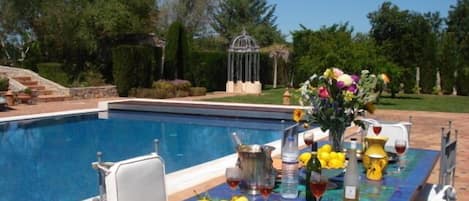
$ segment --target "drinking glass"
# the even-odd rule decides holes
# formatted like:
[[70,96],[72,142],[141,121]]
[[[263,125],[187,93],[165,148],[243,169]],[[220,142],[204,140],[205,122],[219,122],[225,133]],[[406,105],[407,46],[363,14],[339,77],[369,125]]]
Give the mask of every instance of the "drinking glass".
[[268,174],[263,178],[259,181],[258,186],[259,191],[264,199],[264,201],[267,201],[275,185],[276,174],[273,172],[270,174]]
[[407,148],[407,141],[402,139],[396,139],[394,145],[395,145],[395,149],[397,154],[399,158],[398,160],[399,160],[397,172],[400,172],[402,168],[404,168],[402,160],[402,158]]
[[305,132],[305,134],[303,136],[304,143],[309,147],[310,146],[314,143],[314,133],[312,132]]
[[315,172],[311,172],[311,175],[309,183],[310,184],[309,186],[312,193],[318,201],[319,201],[322,195],[323,195],[327,188],[328,181],[327,177],[324,176]]
[[242,178],[241,169],[237,167],[229,167],[231,168],[227,168],[225,173],[226,179],[227,184],[228,184],[233,191],[236,190],[236,189]]
[[376,124],[375,122],[372,126],[373,131],[376,136],[378,136],[380,133],[382,129],[382,127],[380,123],[378,121]]

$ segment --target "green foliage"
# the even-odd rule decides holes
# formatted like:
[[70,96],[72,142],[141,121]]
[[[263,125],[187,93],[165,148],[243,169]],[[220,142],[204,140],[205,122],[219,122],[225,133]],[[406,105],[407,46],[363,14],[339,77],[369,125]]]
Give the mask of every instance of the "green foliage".
[[447,24],[448,26],[447,31],[449,34],[453,34],[451,41],[453,52],[447,54],[453,54],[455,58],[454,69],[453,69],[456,74],[455,86],[459,94],[465,95],[469,95],[469,34],[469,0],[458,0],[456,5],[451,7],[448,15]]
[[447,32],[442,35],[440,46],[441,53],[439,54],[440,60],[440,66],[443,68],[440,68],[441,78],[441,85],[443,93],[447,94],[451,93],[453,89],[456,85],[456,79],[454,75],[455,72],[458,67],[458,62],[459,52],[457,48],[457,44],[454,32]]
[[192,83],[196,86],[205,87],[210,91],[221,90],[225,90],[227,75],[226,69],[227,67],[227,54],[224,50],[223,52],[219,51],[220,52],[193,52],[193,64],[190,69],[186,72],[185,77]]
[[167,45],[165,54],[167,59],[164,77],[175,78],[173,79],[183,78],[185,72],[190,63],[190,50],[189,41],[186,30],[181,22],[175,21],[169,28],[167,35]]
[[114,82],[117,87],[120,96],[127,96],[130,89],[136,87],[150,87],[153,81],[154,70],[155,62],[154,56],[154,52],[153,48],[142,46],[122,45],[112,49],[113,66],[113,70]]
[[45,78],[64,86],[69,86],[69,80],[70,80],[68,76],[63,69],[63,64],[50,62],[51,63],[39,63],[37,64],[38,74]]
[[9,79],[5,77],[4,78],[0,77],[0,91],[7,91],[9,88]]
[[282,42],[283,40],[282,36],[275,23],[277,17],[274,14],[276,5],[268,5],[267,0],[224,0],[226,1],[221,1],[213,17],[214,19],[212,26],[216,32],[222,36],[228,42],[232,40],[245,29],[249,34],[255,38],[260,46],[266,46],[276,42]]
[[423,91],[430,93],[435,83],[435,76],[437,59],[436,55],[437,49],[437,35],[436,31],[440,28],[441,20],[438,14],[428,14],[424,15],[406,10],[401,11],[398,7],[389,2],[384,2],[379,9],[368,14],[369,19],[372,27],[369,34],[374,38],[378,46],[387,57],[394,63],[404,68],[402,74],[401,80],[404,84],[406,91],[410,91],[415,85],[415,68],[420,66]]
[[[304,28],[300,30],[293,32],[293,39],[295,75],[295,85],[307,79],[312,75],[316,73],[324,72],[325,69],[339,65],[343,69],[354,74],[359,74],[362,69],[367,69],[376,74],[383,73],[391,73],[391,71],[399,71],[400,68],[392,69],[397,65],[392,65],[386,58],[380,54],[380,49],[377,47],[372,39],[364,35],[351,36],[352,30],[346,25],[334,25],[330,27],[324,27],[317,31]],[[396,81],[400,80],[398,72],[392,72],[392,76]]]

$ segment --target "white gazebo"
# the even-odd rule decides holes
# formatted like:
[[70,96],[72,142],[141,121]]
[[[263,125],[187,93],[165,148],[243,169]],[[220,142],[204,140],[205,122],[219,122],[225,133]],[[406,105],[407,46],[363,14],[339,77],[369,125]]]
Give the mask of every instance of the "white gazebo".
[[237,36],[232,42],[229,48],[228,53],[227,79],[226,88],[226,93],[237,93],[256,94],[260,94],[262,86],[259,80],[260,80],[259,72],[260,68],[260,49],[253,38],[251,36],[247,35],[246,31],[243,31],[242,35]]

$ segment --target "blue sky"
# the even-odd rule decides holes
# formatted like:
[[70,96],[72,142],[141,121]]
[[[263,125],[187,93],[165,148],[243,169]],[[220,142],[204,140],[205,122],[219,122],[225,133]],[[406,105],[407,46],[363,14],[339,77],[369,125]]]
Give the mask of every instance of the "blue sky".
[[[370,12],[377,10],[384,0],[268,0],[269,4],[277,4],[276,11],[277,20],[276,23],[283,34],[289,36],[291,31],[300,29],[299,23],[306,27],[315,30],[319,29],[323,25],[331,25],[335,23],[344,23],[348,21],[349,25],[353,26],[355,32],[368,32],[370,28],[369,20],[366,16]],[[446,17],[450,6],[456,4],[457,0],[395,0],[391,2],[402,10],[410,10],[422,13],[439,11],[441,16]]]

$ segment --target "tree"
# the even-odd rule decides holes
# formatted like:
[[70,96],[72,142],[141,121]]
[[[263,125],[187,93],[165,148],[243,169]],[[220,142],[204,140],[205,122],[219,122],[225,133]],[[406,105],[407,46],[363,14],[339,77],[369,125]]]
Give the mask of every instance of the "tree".
[[277,68],[278,64],[278,60],[279,58],[283,60],[286,64],[287,63],[289,59],[290,51],[288,47],[286,45],[282,44],[274,44],[270,46],[265,48],[264,51],[269,52],[269,57],[274,59],[273,68],[274,73],[273,84],[273,88],[276,88],[277,86],[277,74],[278,70]]
[[258,44],[262,46],[266,46],[274,43],[275,42],[283,42],[283,37],[275,24],[276,18],[274,14],[276,5],[268,5],[266,0],[222,0],[219,5],[213,16],[213,23],[211,24],[214,30],[227,41],[231,41],[235,36],[239,35],[242,31],[244,29],[257,40]]
[[159,25],[160,30],[167,30],[171,23],[178,21],[182,22],[186,28],[188,33],[194,34],[194,37],[204,37],[208,35],[210,31],[214,31],[210,27],[211,18],[210,18],[218,2],[217,0],[164,0],[159,3],[160,12],[159,15],[160,20]]
[[[415,70],[418,66],[427,78],[433,78],[436,72],[434,63],[436,58],[436,37],[432,31],[438,25],[437,20],[431,21],[436,16],[431,16],[426,18],[421,14],[405,10],[401,11],[398,7],[389,2],[384,2],[379,9],[368,14],[371,25],[370,35],[374,38],[377,44],[383,52],[383,54],[389,57],[390,61],[404,68],[404,70],[401,82],[403,82],[407,92],[411,92],[416,84],[415,79]],[[425,90],[430,90],[435,82],[429,81],[430,86],[426,85]]]
[[454,39],[456,43],[455,47],[456,49],[456,62],[455,67],[456,83],[456,87],[458,94],[462,94],[466,95],[469,94],[469,75],[469,0],[459,0],[455,6],[451,6],[446,23],[447,23],[447,32],[454,34]]
[[[171,67],[172,73],[173,73],[172,78],[176,79],[180,78],[184,78],[184,71],[188,66],[190,62],[190,51],[189,40],[185,28],[181,22],[177,21],[172,23],[168,30],[167,37],[166,55],[168,66]],[[165,74],[168,75],[168,73]]]

